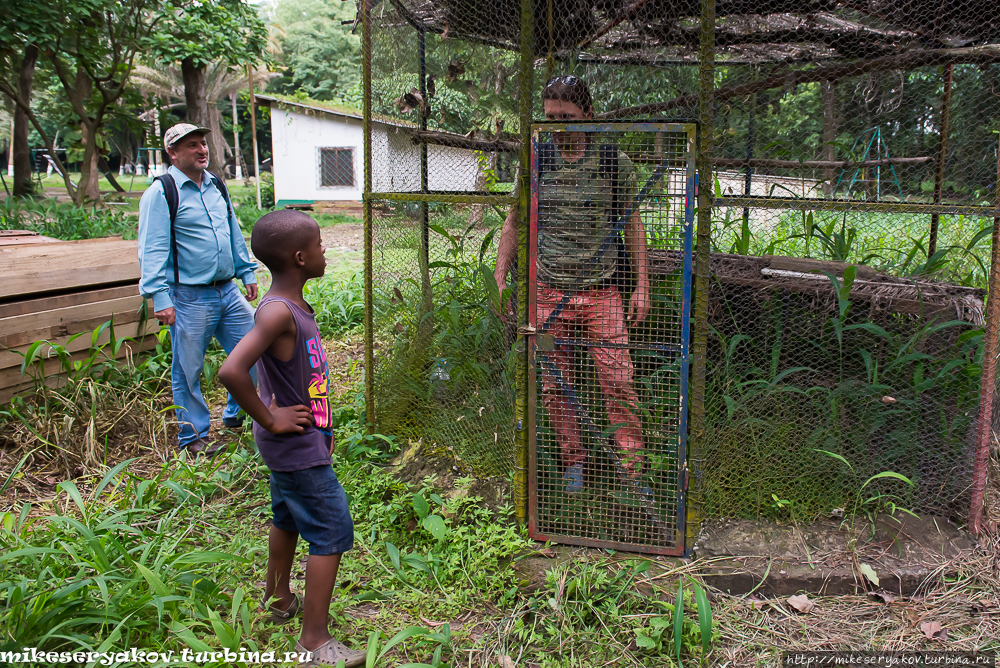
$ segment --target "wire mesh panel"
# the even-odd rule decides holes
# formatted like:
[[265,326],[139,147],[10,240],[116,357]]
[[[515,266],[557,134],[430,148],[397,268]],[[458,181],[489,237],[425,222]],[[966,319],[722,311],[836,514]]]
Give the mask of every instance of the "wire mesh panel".
[[[989,416],[990,392],[982,393],[981,373],[991,378],[999,315],[982,317],[988,280],[1000,289],[1000,268],[989,266],[989,221],[999,213],[1000,15],[988,4],[961,0],[855,1],[763,0],[757,3],[675,2],[396,0],[369,7],[371,90],[365,103],[376,130],[369,146],[374,163],[392,165],[367,192],[474,193],[524,192],[530,124],[541,117],[545,88],[557,74],[586,81],[596,122],[698,118],[701,186],[695,265],[696,304],[693,311],[688,505],[691,528],[704,516],[808,521],[834,512],[881,512],[898,506],[962,521],[968,504],[973,452],[986,467],[989,430],[976,424],[981,408]],[[599,437],[586,450],[583,499],[602,490],[591,485],[595,471],[613,470],[652,430],[643,411],[645,350],[629,329],[629,345],[642,439],[620,437],[635,415],[630,392],[609,411],[584,327],[560,333],[570,351],[541,350],[571,370],[581,439]],[[520,395],[512,418],[537,417],[536,483],[536,535],[568,536],[587,523],[596,542],[630,535],[629,520],[644,513],[627,483],[607,493],[624,509],[610,532],[564,493],[564,469],[577,458],[560,445],[540,388],[532,382],[523,391],[537,393],[537,416]],[[668,131],[645,152],[623,148],[641,183],[656,167],[647,158],[671,151]],[[538,313],[534,302],[521,310],[520,333]],[[516,475],[520,475],[524,440],[516,429]],[[660,241],[649,235],[651,267]],[[593,199],[579,198],[578,209],[596,209]],[[522,377],[528,361],[521,356],[516,375]],[[663,267],[677,267],[667,249]],[[612,141],[627,145],[627,132]]]
[[494,232],[501,221],[493,210],[485,214],[465,203],[378,200],[374,202],[374,318],[377,353],[374,372],[376,406],[380,431],[421,442],[432,451],[453,452],[467,467],[464,472],[482,476],[506,474],[511,470],[514,384],[509,357],[513,333],[491,308],[481,266],[495,258]]
[[533,434],[529,476],[531,534],[535,539],[672,554],[683,553],[683,509],[694,174],[694,125],[654,124],[583,124],[535,126],[533,138],[528,318],[534,329],[530,429]]
[[[743,210],[718,209],[715,243],[730,253],[712,253],[709,299],[706,405],[705,511],[709,517],[740,517],[797,520],[849,513],[879,513],[899,508],[940,517],[962,518],[967,509],[982,360],[984,289],[932,281],[919,274],[901,276],[854,259],[892,246],[876,245],[865,224],[886,224],[874,215],[847,215],[848,225],[857,224],[855,250],[833,261],[822,230],[840,234],[844,213],[749,210],[750,249],[723,224],[729,217],[741,225]],[[770,244],[798,233],[796,258],[753,247],[757,242]],[[973,235],[985,221],[973,219],[965,222]],[[813,236],[802,232],[803,219],[818,230]],[[978,265],[972,257],[963,270],[970,270]]]

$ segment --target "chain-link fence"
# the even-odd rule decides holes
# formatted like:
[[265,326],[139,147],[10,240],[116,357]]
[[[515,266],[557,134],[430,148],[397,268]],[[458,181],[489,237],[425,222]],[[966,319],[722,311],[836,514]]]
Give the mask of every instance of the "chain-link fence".
[[[657,519],[687,515],[688,539],[704,517],[761,517],[804,521],[837,512],[862,513],[901,508],[979,525],[985,492],[987,519],[997,521],[995,486],[984,491],[986,472],[997,457],[992,410],[998,315],[985,301],[989,282],[998,279],[990,250],[997,209],[1000,103],[1000,14],[969,0],[768,0],[760,3],[555,0],[426,1],[384,0],[358,3],[365,36],[369,290],[369,406],[379,427],[455,450],[477,474],[514,472],[517,507],[532,493],[534,531],[624,544],[657,543],[643,488],[619,476],[623,432],[636,412],[642,434],[676,432],[688,441],[687,462],[675,462],[677,493],[660,494],[645,462],[663,454],[641,437],[638,450]],[[685,335],[688,393],[641,389],[646,365],[636,361],[637,407],[604,388],[593,338],[580,329],[565,332],[563,355],[547,375],[571,375],[548,401],[532,402],[551,355],[532,300],[548,284],[531,270],[539,256],[529,231],[557,220],[532,203],[531,169],[550,149],[531,150],[532,125],[546,120],[544,97],[582,106],[578,97],[541,95],[556,74],[560,90],[585,81],[595,121],[697,123],[697,166],[690,332]],[[630,148],[623,133],[624,152],[642,182],[671,147],[651,135]],[[506,278],[493,276],[504,222],[511,210],[516,261]],[[651,226],[645,231],[650,271],[677,264]],[[647,332],[633,324],[625,348],[634,361],[649,353]],[[577,440],[582,441],[584,497],[562,498],[575,473]],[[579,439],[560,426],[560,400],[574,413]],[[603,508],[602,519],[570,509],[574,505]],[[581,201],[597,227],[608,217]],[[591,143],[598,153],[605,140],[595,129]],[[669,406],[680,406],[677,418],[659,415]]]

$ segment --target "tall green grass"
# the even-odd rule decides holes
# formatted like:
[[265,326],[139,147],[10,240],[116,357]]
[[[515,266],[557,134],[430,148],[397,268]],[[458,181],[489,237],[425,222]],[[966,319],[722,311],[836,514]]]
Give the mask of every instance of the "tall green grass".
[[120,235],[127,239],[136,239],[138,219],[121,211],[92,207],[81,207],[71,203],[60,203],[54,200],[38,200],[8,197],[0,202],[0,230],[26,229],[42,235],[64,240],[78,240]]

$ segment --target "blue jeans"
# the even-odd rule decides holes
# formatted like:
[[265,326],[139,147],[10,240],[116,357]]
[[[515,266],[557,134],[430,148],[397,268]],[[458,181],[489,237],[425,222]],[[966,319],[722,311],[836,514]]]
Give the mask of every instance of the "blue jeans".
[[[207,347],[214,335],[228,355],[253,326],[253,310],[233,281],[217,287],[171,284],[168,289],[176,314],[175,324],[170,327],[172,350],[172,387],[174,404],[180,407],[175,413],[179,424],[178,445],[182,448],[199,438],[207,438],[210,422],[209,410],[201,391],[200,382]],[[223,415],[224,419],[237,417],[240,407],[230,395]],[[254,368],[250,373],[256,385],[256,372]]]
[[323,555],[340,554],[352,550],[354,539],[354,527],[345,492],[330,464],[326,464],[302,470],[289,472],[272,471],[270,475],[270,486],[274,526],[284,531],[297,533],[308,542],[310,555]]

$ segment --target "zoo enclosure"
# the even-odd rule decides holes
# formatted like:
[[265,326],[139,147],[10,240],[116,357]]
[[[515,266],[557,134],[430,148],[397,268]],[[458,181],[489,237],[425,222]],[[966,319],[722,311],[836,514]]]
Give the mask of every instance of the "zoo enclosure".
[[[453,450],[475,475],[514,473],[514,503],[526,519],[529,407],[528,228],[520,225],[516,281],[494,288],[489,279],[499,226],[511,206],[528,221],[531,123],[541,120],[539,88],[552,74],[575,74],[590,83],[600,121],[696,120],[700,127],[688,424],[688,540],[704,518],[735,515],[813,517],[866,500],[965,520],[978,532],[985,508],[997,508],[996,479],[987,487],[987,470],[996,471],[995,366],[999,309],[984,297],[997,281],[1000,70],[1000,17],[967,0],[769,0],[761,3],[550,0],[447,1],[361,0],[358,20],[364,31],[366,290],[366,394],[368,410],[377,426]],[[419,150],[420,174],[409,175],[405,192],[372,181],[370,164]],[[370,120],[377,114],[416,121],[416,145],[372,144]],[[865,480],[885,470],[913,480],[877,479],[860,495]],[[500,317],[510,295],[516,322]],[[477,160],[455,160],[455,151],[472,152]],[[448,187],[471,179],[475,190]]]

